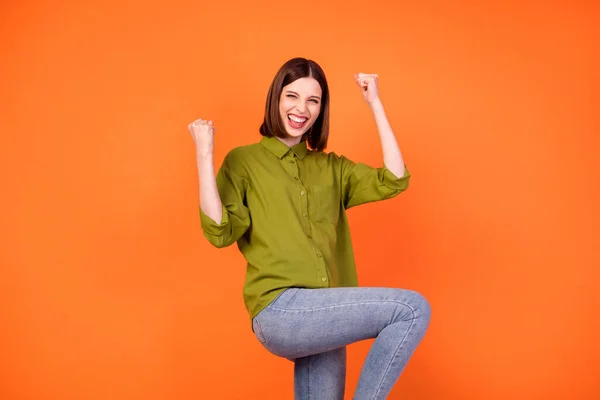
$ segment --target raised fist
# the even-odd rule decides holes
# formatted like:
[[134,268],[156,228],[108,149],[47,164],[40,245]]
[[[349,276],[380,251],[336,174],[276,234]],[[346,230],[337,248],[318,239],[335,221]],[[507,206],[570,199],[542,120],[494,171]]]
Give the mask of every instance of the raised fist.
[[214,146],[214,138],[215,128],[212,121],[208,120],[198,119],[189,124],[188,127],[193,139],[196,146],[197,154],[205,155],[212,154]]

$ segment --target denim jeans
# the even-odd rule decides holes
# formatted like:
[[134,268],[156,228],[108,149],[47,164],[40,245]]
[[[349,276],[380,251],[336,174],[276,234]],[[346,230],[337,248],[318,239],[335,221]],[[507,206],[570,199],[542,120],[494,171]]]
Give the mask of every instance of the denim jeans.
[[429,324],[431,310],[428,301],[416,291],[388,288],[346,288],[310,289],[290,288],[283,292],[253,319],[253,328],[257,338],[267,350],[278,356],[294,361],[294,391],[296,400],[344,400],[346,369],[346,345],[366,339],[376,338],[363,365],[358,384],[353,399],[358,400],[385,399],[391,390],[426,331]]

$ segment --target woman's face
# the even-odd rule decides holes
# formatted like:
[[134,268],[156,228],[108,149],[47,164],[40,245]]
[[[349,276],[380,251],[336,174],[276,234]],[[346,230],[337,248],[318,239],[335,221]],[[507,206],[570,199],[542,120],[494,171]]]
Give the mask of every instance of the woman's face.
[[318,82],[314,78],[308,77],[304,77],[296,80],[283,88],[280,98],[279,105],[280,114],[290,139],[293,138],[295,143],[299,143],[303,134],[307,132],[317,119],[321,109],[321,102],[322,90]]

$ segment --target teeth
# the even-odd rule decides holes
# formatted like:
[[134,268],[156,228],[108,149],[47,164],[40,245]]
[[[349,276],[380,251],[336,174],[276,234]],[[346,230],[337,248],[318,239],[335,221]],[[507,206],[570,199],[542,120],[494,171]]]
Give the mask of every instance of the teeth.
[[295,122],[302,123],[306,121],[308,119],[306,118],[299,118],[291,115],[287,116],[293,121]]

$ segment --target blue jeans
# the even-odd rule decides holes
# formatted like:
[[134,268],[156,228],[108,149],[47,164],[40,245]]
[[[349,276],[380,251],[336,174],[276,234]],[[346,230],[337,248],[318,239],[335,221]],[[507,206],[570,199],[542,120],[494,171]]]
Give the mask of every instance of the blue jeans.
[[421,295],[413,291],[388,288],[348,288],[308,289],[290,288],[283,292],[253,319],[253,328],[257,338],[267,350],[276,355],[294,361],[294,387],[296,400],[344,400],[346,369],[346,345],[366,339],[376,338],[364,363],[354,397],[355,400],[385,399],[391,390],[426,331],[429,324],[431,310],[428,301]]

